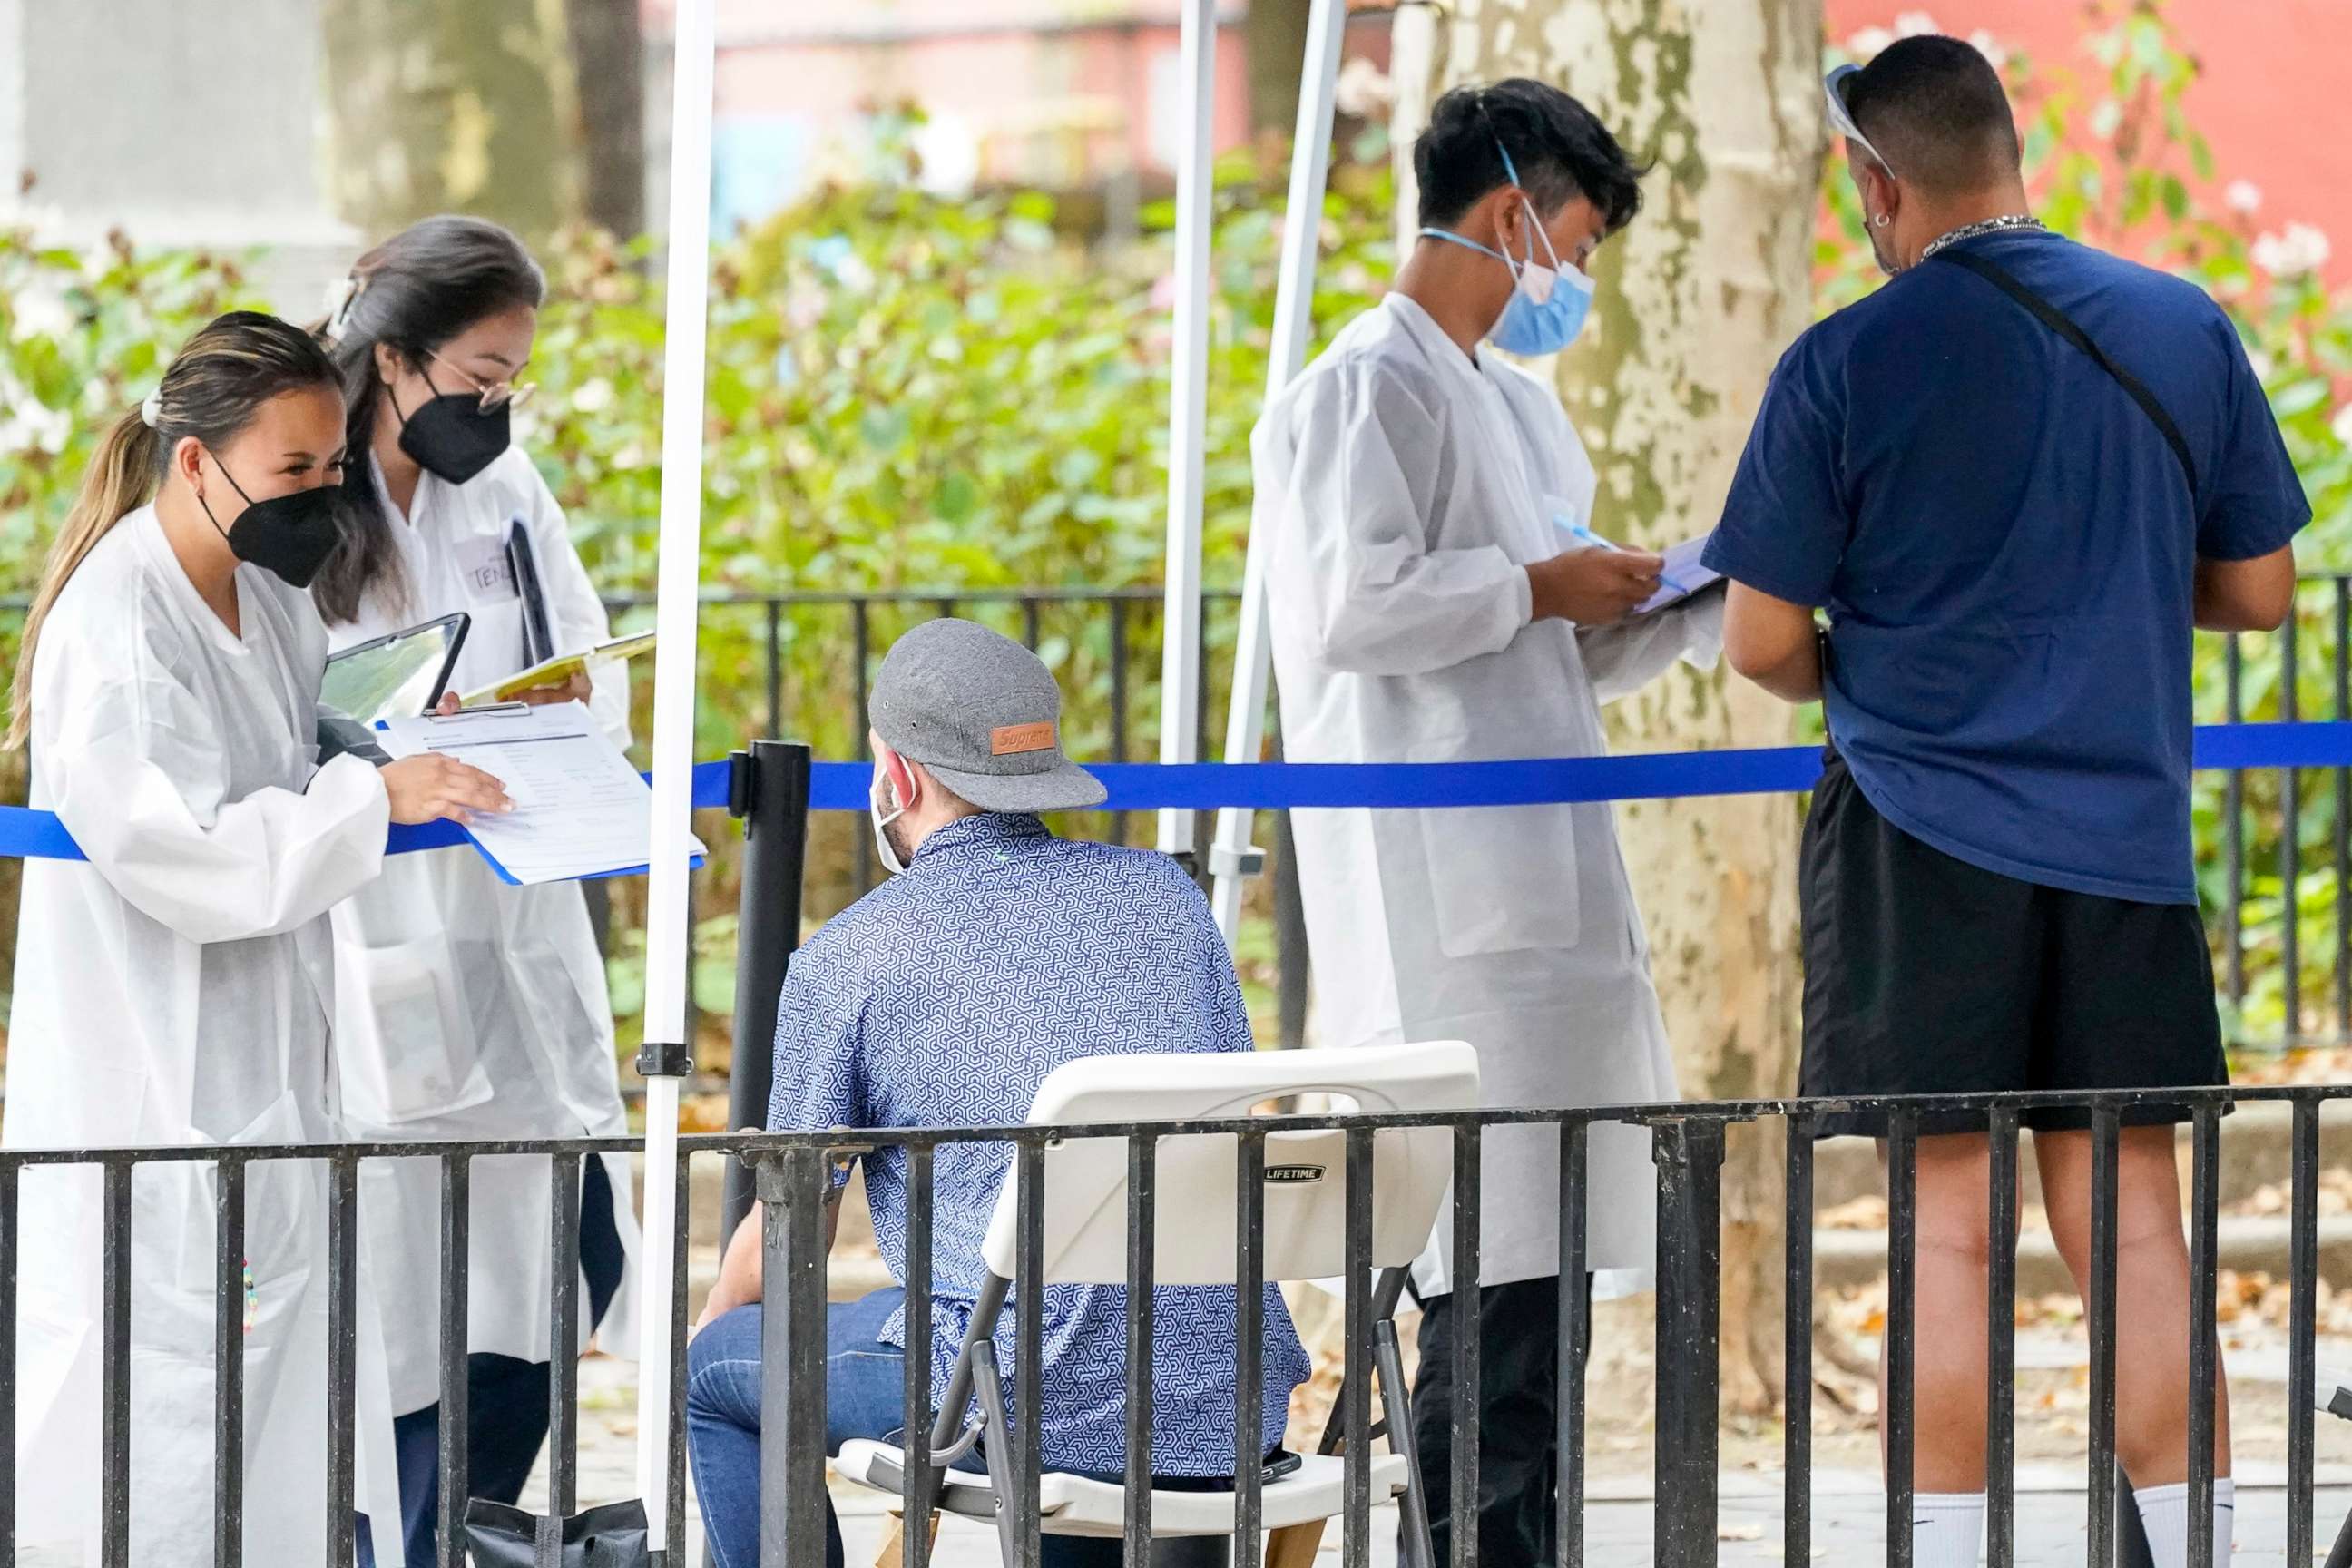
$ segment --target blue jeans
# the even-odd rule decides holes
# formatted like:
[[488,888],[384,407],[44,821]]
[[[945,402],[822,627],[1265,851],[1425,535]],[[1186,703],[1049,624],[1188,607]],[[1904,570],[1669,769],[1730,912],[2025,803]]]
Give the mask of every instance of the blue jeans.
[[[752,1304],[724,1314],[696,1335],[689,1347],[686,1418],[696,1490],[714,1568],[759,1568],[761,1308]],[[893,1288],[829,1308],[827,1318],[826,1446],[831,1454],[851,1440],[892,1441],[904,1426],[904,1352],[879,1340],[884,1326],[903,1303],[904,1291]],[[1120,1541],[1047,1536],[1041,1542],[1044,1568],[1114,1568],[1123,1561]],[[845,1552],[829,1499],[826,1512],[826,1568],[842,1568]],[[957,1468],[979,1469],[968,1457]]]

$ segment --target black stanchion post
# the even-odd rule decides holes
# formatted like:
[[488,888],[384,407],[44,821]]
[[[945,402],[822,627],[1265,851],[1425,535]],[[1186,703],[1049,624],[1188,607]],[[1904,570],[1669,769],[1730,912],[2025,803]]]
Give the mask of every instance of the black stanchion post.
[[[764,1127],[772,1087],[773,1043],[780,990],[800,932],[812,763],[809,746],[762,740],[731,755],[729,811],[745,823],[745,855],[741,865],[732,1064],[730,1074],[730,1127]],[[720,1236],[731,1237],[753,1199],[753,1171],[740,1162],[729,1163]]]

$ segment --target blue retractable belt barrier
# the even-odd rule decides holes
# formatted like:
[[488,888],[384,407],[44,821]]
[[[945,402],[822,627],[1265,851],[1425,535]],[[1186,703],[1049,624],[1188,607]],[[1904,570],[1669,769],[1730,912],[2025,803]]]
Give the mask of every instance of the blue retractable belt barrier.
[[[1822,752],[1815,747],[1784,747],[1455,763],[1272,763],[1108,764],[1090,768],[1109,791],[1103,810],[1140,811],[1165,809],[1484,806],[1801,792],[1818,781]],[[2201,770],[2352,766],[2352,722],[2242,723],[2199,727],[2195,738],[2195,765]],[[0,807],[0,858],[84,858],[53,814],[24,807]],[[873,775],[870,763],[824,763],[814,766],[811,804],[817,810],[864,811]],[[466,843],[457,825],[443,822],[391,828],[388,849],[395,854]],[[698,763],[692,774],[692,805],[717,809],[727,805],[728,762]]]
[[[1802,746],[1453,763],[1282,763],[1107,764],[1089,768],[1109,791],[1104,810],[1483,806],[1802,792],[1816,784],[1821,771],[1821,748]],[[2200,771],[2352,765],[2352,721],[2208,725],[2195,731],[2195,764]],[[812,807],[822,810],[865,810],[872,766],[861,763],[818,763],[813,772]]]

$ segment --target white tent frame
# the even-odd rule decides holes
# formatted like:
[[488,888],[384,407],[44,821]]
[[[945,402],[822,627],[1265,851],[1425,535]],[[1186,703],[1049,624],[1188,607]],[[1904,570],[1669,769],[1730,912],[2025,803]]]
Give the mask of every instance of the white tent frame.
[[[667,238],[664,410],[656,590],[654,727],[645,1026],[648,1043],[685,1041],[691,780],[701,518],[715,41],[712,0],[677,0]],[[1179,171],[1160,761],[1166,764],[1196,762],[1201,679],[1202,520],[1218,0],[1185,0],[1180,29],[1182,72],[1190,86]],[[675,1076],[648,1076],[638,1408],[638,1485],[650,1521],[649,1548],[667,1554],[673,1521],[667,1518],[667,1465],[675,1412],[670,1403],[679,1084]],[[1311,304],[1347,0],[1315,0],[1310,16],[1283,240],[1267,395],[1275,395],[1303,368],[1311,331]],[[1266,634],[1265,542],[1253,531],[1246,559],[1235,677],[1223,753],[1228,761],[1255,761],[1263,741],[1270,653]],[[1217,921],[1230,942],[1237,922],[1242,882],[1264,859],[1250,845],[1254,813],[1230,807],[1221,813],[1211,860]],[[1159,847],[1172,854],[1194,848],[1192,813],[1163,809],[1159,817]]]
[[[1311,338],[1313,293],[1329,161],[1336,87],[1347,22],[1347,0],[1313,0],[1307,37],[1284,226],[1265,394],[1269,404],[1304,368]],[[1228,762],[1256,762],[1263,745],[1271,656],[1267,611],[1267,541],[1254,526],[1248,537],[1223,758]],[[1265,857],[1252,844],[1255,813],[1247,807],[1222,808],[1210,859],[1214,918],[1230,946],[1236,936],[1244,879],[1261,871]]]
[[[661,483],[658,522],[653,761],[644,1028],[648,1045],[686,1045],[691,779],[694,731],[709,252],[710,157],[715,67],[714,0],[677,0],[674,15],[674,81],[667,237]],[[640,1284],[638,1484],[649,1521],[649,1550],[667,1553],[670,1433],[680,1413],[671,1409],[672,1302],[676,1250],[679,1079],[667,1074],[648,1074],[646,1103],[646,1163]]]

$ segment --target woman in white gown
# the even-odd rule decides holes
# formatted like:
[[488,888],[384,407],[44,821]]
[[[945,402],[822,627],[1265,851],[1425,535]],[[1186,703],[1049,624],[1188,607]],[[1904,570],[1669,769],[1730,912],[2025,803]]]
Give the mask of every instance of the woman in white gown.
[[[419,222],[360,258],[327,332],[348,398],[352,539],[312,590],[337,647],[458,610],[472,617],[452,689],[478,690],[553,654],[578,653],[608,637],[608,622],[548,485],[509,436],[509,418],[533,343],[544,278],[515,237],[485,220],[446,216]],[[571,1137],[626,1132],[603,963],[579,885],[506,886],[469,847],[406,856],[335,914],[339,1037],[349,1120],[359,1135],[404,1139]],[[508,1155],[472,1163],[468,1454],[471,1495],[514,1502],[543,1442],[548,1414],[550,1161]],[[399,1259],[384,1297],[409,1563],[429,1568],[437,1497],[439,1163],[379,1162],[362,1174],[362,1210],[378,1257]],[[628,1161],[613,1156],[585,1162],[582,1183],[583,1340],[599,1325],[608,1345],[632,1344],[625,1264],[636,1243]],[[617,667],[524,694],[530,702],[583,701],[617,744],[629,743],[626,673]]]
[[[31,742],[31,804],[56,812],[89,861],[28,860],[24,872],[4,1142],[11,1148],[319,1142],[341,1136],[329,1046],[333,984],[326,912],[379,874],[388,825],[505,807],[495,780],[447,759],[425,756],[379,770],[354,754],[319,763],[318,703],[327,638],[303,591],[341,534],[342,402],[334,369],[310,335],[272,317],[238,311],[207,325],[174,358],[154,395],[108,431],[52,552],[27,624],[14,689],[12,743]],[[216,1171],[193,1161],[139,1166],[131,1183],[130,1561],[137,1565],[213,1562]],[[245,1563],[320,1563],[326,1536],[327,1267],[324,1173],[314,1163],[262,1162],[248,1167],[243,1347]],[[78,1543],[87,1563],[100,1560],[101,1176],[94,1168],[29,1169],[22,1185],[17,1542]]]

